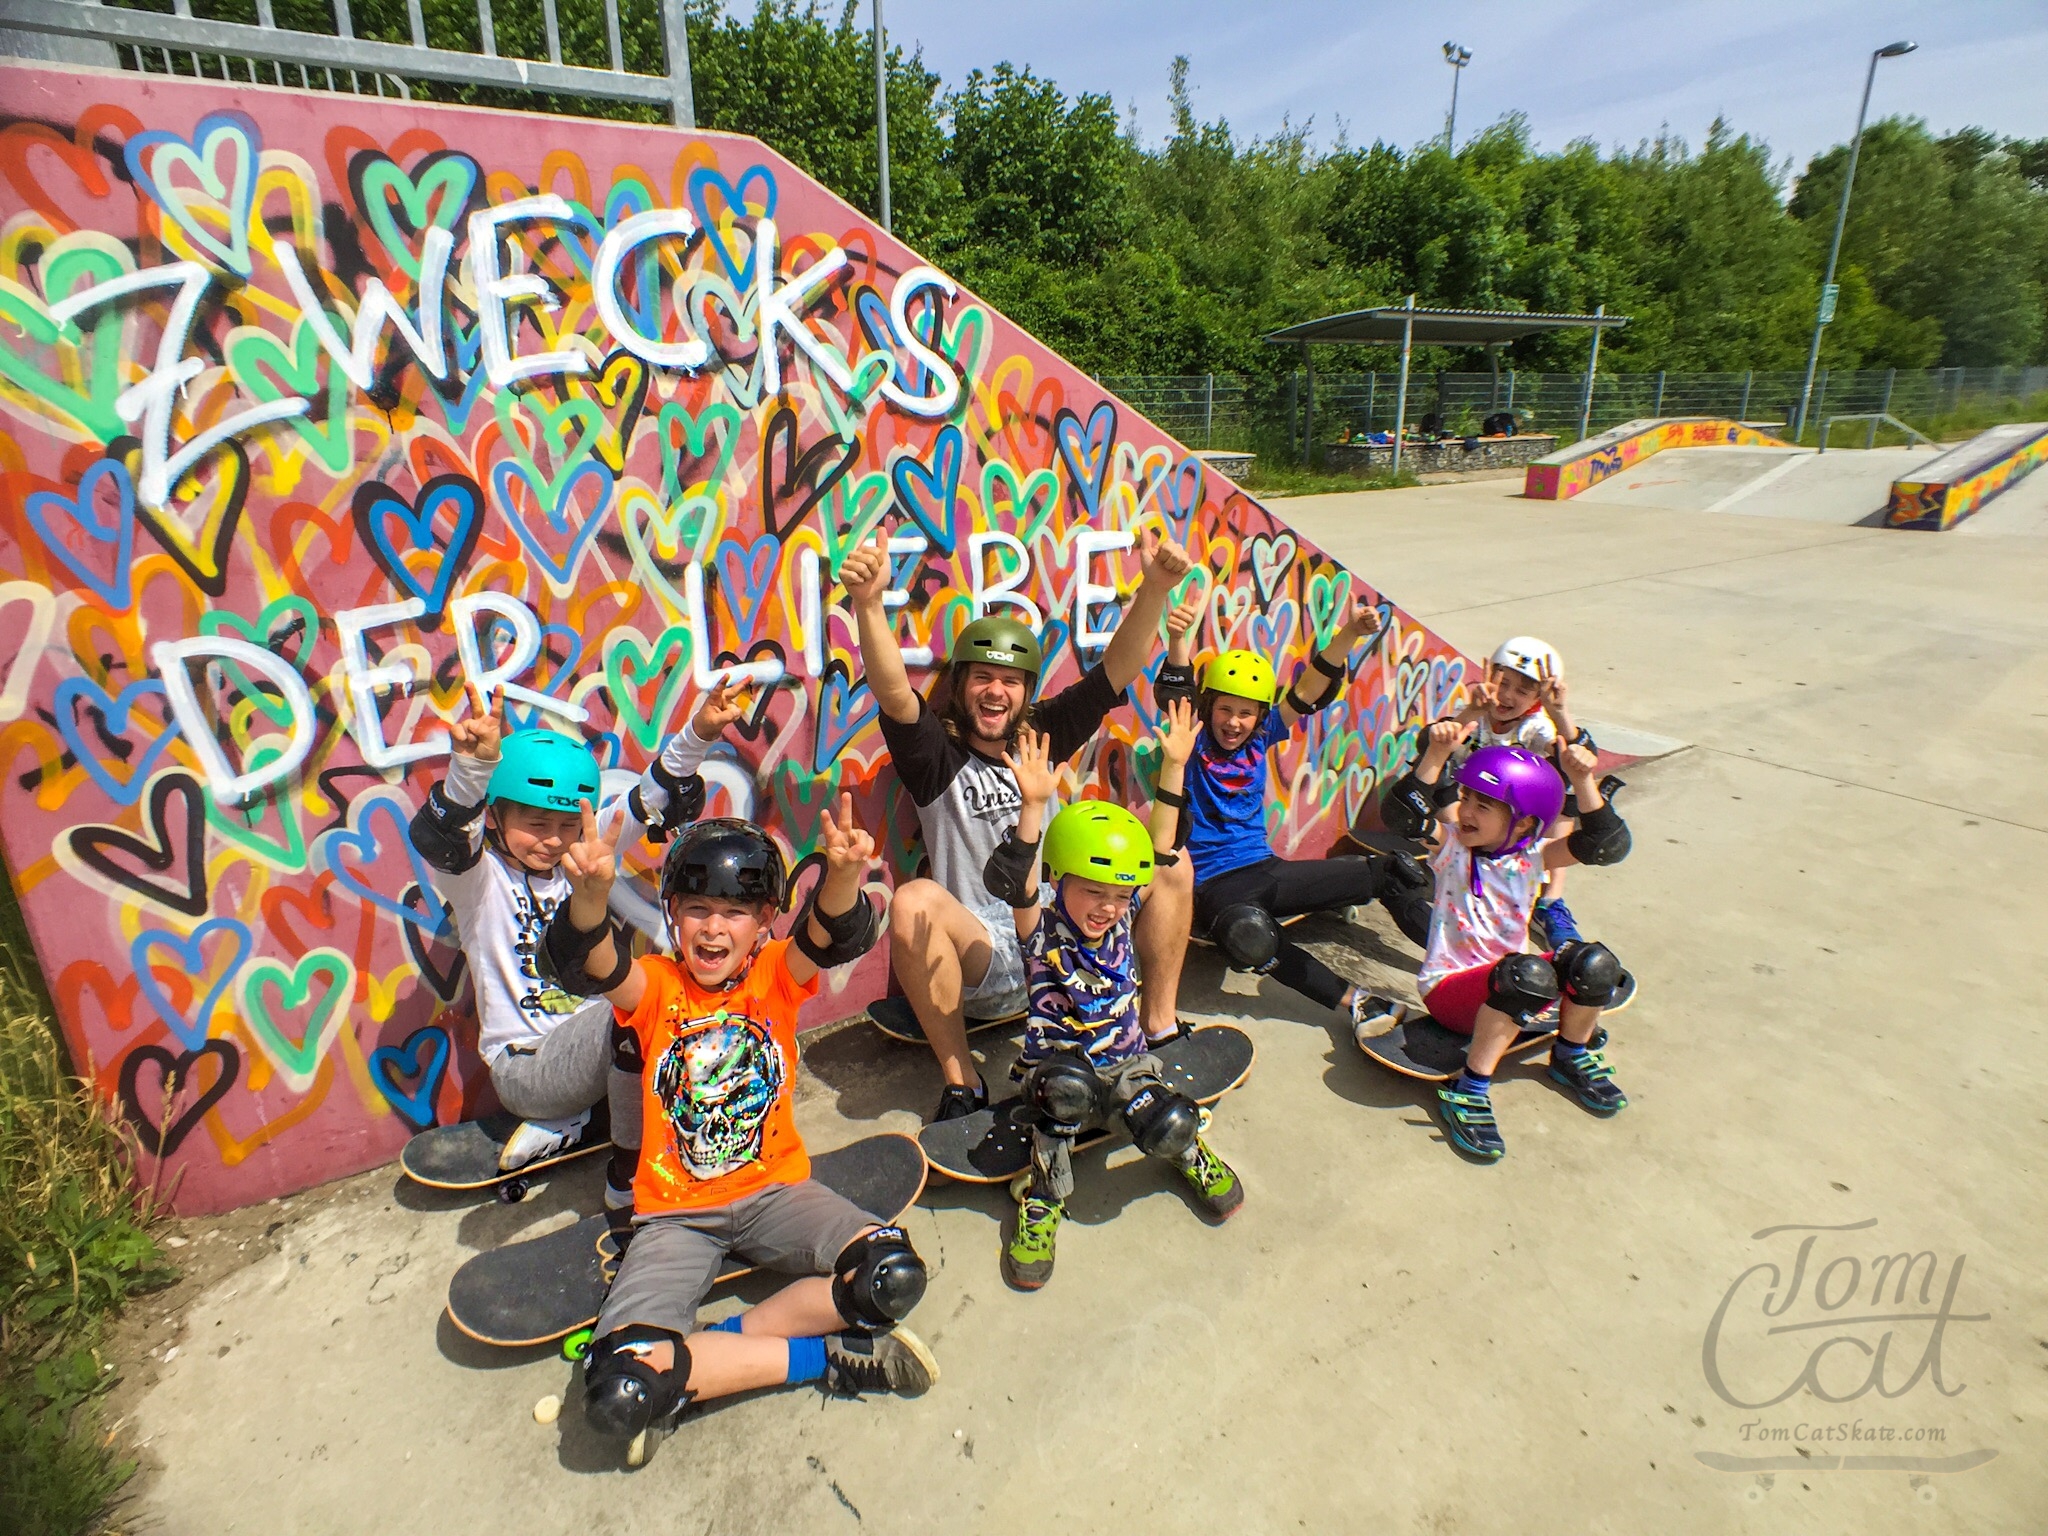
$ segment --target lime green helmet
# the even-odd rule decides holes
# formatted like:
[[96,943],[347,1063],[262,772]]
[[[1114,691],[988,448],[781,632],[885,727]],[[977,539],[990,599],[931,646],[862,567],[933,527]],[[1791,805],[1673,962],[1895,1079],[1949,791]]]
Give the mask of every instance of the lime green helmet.
[[1240,649],[1223,651],[1205,666],[1201,682],[1202,690],[1242,697],[1262,706],[1271,707],[1277,692],[1276,674],[1271,661],[1254,652]]
[[551,811],[576,811],[585,800],[595,806],[599,797],[600,771],[595,757],[582,742],[548,729],[530,729],[513,733],[502,741],[499,759],[488,784],[487,799],[492,802],[504,801]]
[[1054,878],[1071,875],[1113,886],[1144,887],[1153,881],[1154,851],[1151,835],[1144,822],[1126,807],[1104,801],[1086,800],[1066,806],[1055,817],[1045,835],[1042,860],[1047,873]]
[[1015,619],[990,615],[974,621],[963,629],[953,643],[948,659],[950,666],[961,667],[976,662],[1016,669],[1027,673],[1035,684],[1042,670],[1043,655],[1040,643],[1029,627]]

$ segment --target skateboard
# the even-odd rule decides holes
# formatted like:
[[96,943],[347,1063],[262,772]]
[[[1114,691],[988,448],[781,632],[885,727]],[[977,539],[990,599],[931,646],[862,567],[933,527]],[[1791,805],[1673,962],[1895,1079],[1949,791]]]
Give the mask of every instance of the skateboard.
[[[966,1116],[929,1125],[919,1133],[918,1142],[931,1169],[959,1182],[992,1184],[1007,1181],[1030,1167],[1031,1129],[1021,1098],[1014,1097]],[[1201,1104],[1210,1104],[1245,1080],[1257,1055],[1250,1036],[1230,1025],[1211,1025],[1152,1048],[1163,1065],[1166,1084]],[[1074,1142],[1075,1151],[1084,1150],[1121,1133],[1121,1120],[1113,1120],[1110,1126],[1086,1134]]]
[[[616,1267],[617,1255],[610,1241],[607,1218],[602,1213],[539,1238],[517,1241],[472,1257],[455,1272],[449,1287],[447,1314],[452,1324],[465,1335],[487,1344],[506,1347],[532,1346],[569,1338],[563,1352],[571,1359],[580,1359]],[[916,1141],[906,1134],[890,1133],[872,1136],[812,1159],[811,1177],[884,1222],[896,1220],[922,1193],[927,1171]],[[723,1284],[753,1273],[757,1266],[729,1257],[713,1284]]]
[[608,1118],[597,1111],[578,1142],[551,1157],[533,1161],[507,1173],[497,1166],[506,1142],[522,1121],[516,1116],[500,1112],[476,1120],[432,1127],[411,1137],[401,1151],[399,1162],[404,1174],[418,1184],[445,1190],[478,1190],[496,1186],[497,1199],[513,1204],[524,1199],[534,1178],[547,1170],[610,1147]]
[[[914,1044],[927,1044],[926,1034],[907,998],[900,996],[890,996],[875,1000],[866,1008],[867,1015],[881,1032],[893,1039]],[[969,1035],[985,1030],[999,1027],[1013,1029],[1021,1027],[1027,1014],[1022,1011],[988,1019],[966,1018],[964,1022]]]
[[[1470,1037],[1450,1030],[1426,1013],[1409,1012],[1389,1031],[1358,1042],[1360,1048],[1371,1060],[1405,1077],[1442,1084],[1458,1078],[1464,1066]],[[1522,1030],[1506,1050],[1503,1061],[1515,1059],[1551,1041],[1557,1032],[1554,1018],[1538,1028]],[[1591,1043],[1596,1049],[1606,1043],[1606,1032],[1602,1029],[1596,1031]]]

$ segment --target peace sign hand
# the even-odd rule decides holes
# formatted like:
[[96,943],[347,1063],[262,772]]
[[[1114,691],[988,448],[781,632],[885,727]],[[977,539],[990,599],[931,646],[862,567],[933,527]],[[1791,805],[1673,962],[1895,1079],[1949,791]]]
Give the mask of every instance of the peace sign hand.
[[693,731],[700,741],[712,742],[745,713],[745,684],[732,680],[723,680],[707,694],[697,710],[693,723]]
[[[494,705],[450,726],[449,731],[452,750],[457,755],[469,756],[485,762],[497,761],[501,754],[501,740],[510,731],[505,712],[507,696],[500,690]],[[484,696],[479,693],[479,705],[483,704]]]
[[842,793],[839,799],[837,818],[829,811],[822,813],[822,836],[829,875],[852,875],[856,877],[864,874],[875,853],[874,839],[855,822],[851,793]]
[[617,875],[616,848],[620,832],[618,827],[608,834],[600,829],[595,809],[589,800],[580,802],[582,823],[579,839],[562,854],[560,868],[572,885],[572,902],[580,912],[591,916],[592,921],[580,922],[576,926],[587,928],[600,918]]

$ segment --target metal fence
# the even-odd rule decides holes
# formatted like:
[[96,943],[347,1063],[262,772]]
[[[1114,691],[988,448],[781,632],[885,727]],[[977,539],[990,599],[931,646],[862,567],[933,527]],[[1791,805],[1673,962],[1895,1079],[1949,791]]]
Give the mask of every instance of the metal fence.
[[[1398,375],[1394,373],[1326,374],[1295,373],[1270,379],[1221,374],[1188,376],[1102,375],[1098,382],[1187,444],[1205,448],[1291,447],[1299,455],[1307,429],[1317,443],[1394,428]],[[2016,409],[2048,390],[2048,366],[1967,369],[1819,371],[1808,416],[1810,438],[1829,414],[1884,412],[1920,427],[1966,411]],[[1754,370],[1722,373],[1602,373],[1595,377],[1587,430],[1596,433],[1625,421],[1649,416],[1718,415],[1782,428],[1796,411],[1802,372]],[[1505,371],[1411,374],[1406,414],[1411,429],[1428,425],[1455,436],[1477,433],[1487,415],[1512,410],[1520,432],[1551,432],[1567,443],[1578,438],[1586,385],[1585,374]]]
[[[6,51],[8,32],[76,41],[81,48],[106,50],[108,64],[145,72],[183,74],[305,88],[392,91],[410,97],[407,79],[643,104],[663,109],[677,126],[695,126],[683,0],[637,0],[657,8],[665,58],[652,71],[628,68],[618,0],[538,0],[541,57],[500,54],[501,31],[490,1],[464,0],[404,0],[403,41],[360,35],[351,0],[202,0],[209,12],[232,12],[248,19],[218,19],[194,15],[194,0],[168,0],[170,12],[148,7],[150,0],[102,5],[95,0],[0,0],[0,51]],[[601,56],[564,61],[564,21],[573,38],[603,39]],[[517,0],[505,30],[532,37],[533,0]],[[394,18],[397,12],[388,5],[363,8]]]

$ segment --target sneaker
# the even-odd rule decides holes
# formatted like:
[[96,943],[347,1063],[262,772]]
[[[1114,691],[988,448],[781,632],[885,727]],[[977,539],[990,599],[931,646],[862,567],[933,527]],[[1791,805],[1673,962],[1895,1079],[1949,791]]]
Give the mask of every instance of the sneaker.
[[1026,1194],[1020,1200],[1014,1232],[1003,1253],[1002,1266],[1006,1280],[1017,1289],[1031,1291],[1041,1288],[1048,1282],[1054,1269],[1056,1237],[1064,1212],[1062,1204]]
[[511,1172],[532,1163],[556,1156],[578,1142],[591,1117],[591,1112],[587,1110],[577,1115],[559,1120],[528,1120],[521,1123],[507,1140],[499,1156],[498,1167],[501,1172]]
[[1355,994],[1351,1006],[1354,1039],[1363,1048],[1364,1041],[1388,1034],[1402,1021],[1406,1011],[1400,1003],[1382,996],[1361,992]]
[[1570,1091],[1588,1111],[1601,1116],[1611,1116],[1627,1106],[1628,1100],[1613,1079],[1611,1071],[1598,1048],[1589,1048],[1579,1053],[1561,1054],[1553,1048],[1549,1068],[1550,1078]]
[[1552,898],[1538,901],[1535,905],[1534,922],[1542,927],[1544,948],[1554,950],[1568,943],[1581,940],[1582,936],[1570,911],[1562,899]]
[[946,1085],[934,1117],[934,1123],[965,1117],[989,1106],[989,1098],[986,1083],[978,1077],[974,1087],[951,1084]]
[[1198,1137],[1187,1162],[1182,1165],[1181,1172],[1203,1208],[1219,1220],[1228,1218],[1244,1204],[1244,1193],[1241,1181],[1231,1168],[1208,1147],[1205,1140]]
[[908,1329],[900,1325],[888,1332],[874,1335],[850,1331],[825,1336],[827,1363],[824,1384],[828,1391],[849,1395],[871,1392],[922,1393],[939,1380],[939,1366],[928,1345]]
[[1491,1162],[1504,1156],[1505,1146],[1494,1117],[1489,1095],[1459,1092],[1454,1082],[1438,1087],[1439,1110],[1448,1138],[1457,1149],[1471,1156]]

